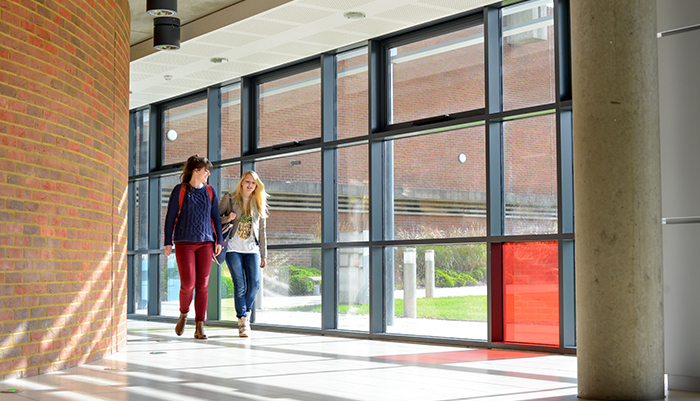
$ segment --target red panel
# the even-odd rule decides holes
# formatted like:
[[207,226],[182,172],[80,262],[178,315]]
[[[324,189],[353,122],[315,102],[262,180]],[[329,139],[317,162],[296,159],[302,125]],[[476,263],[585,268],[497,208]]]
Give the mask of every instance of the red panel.
[[502,244],[504,307],[504,342],[511,342],[559,346],[559,295],[558,272],[558,248],[556,242],[524,242],[522,243],[506,243]]
[[382,356],[376,358],[421,363],[438,364],[482,361],[507,359],[528,358],[533,357],[546,356],[546,354],[529,353],[525,352],[494,350],[472,350],[468,351],[463,351],[419,354],[400,355],[388,356]]
[[503,313],[503,302],[504,298],[503,293],[503,281],[502,244],[498,243],[491,243],[491,275],[489,279],[491,284],[491,336],[491,341],[500,342],[504,342]]

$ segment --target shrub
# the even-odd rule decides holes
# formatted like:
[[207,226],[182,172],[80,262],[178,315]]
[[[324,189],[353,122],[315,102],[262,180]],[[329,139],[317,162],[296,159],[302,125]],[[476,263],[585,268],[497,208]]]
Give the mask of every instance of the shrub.
[[295,266],[288,265],[278,269],[278,279],[282,277],[288,277],[289,289],[289,295],[308,295],[312,293],[313,289],[313,282],[311,281],[302,280],[302,278],[313,276],[321,276],[321,271],[315,268]]

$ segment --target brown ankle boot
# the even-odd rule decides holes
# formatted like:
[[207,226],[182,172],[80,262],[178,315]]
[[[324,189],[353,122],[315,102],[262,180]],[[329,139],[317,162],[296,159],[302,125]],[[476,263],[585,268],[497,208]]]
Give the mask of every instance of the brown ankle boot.
[[181,313],[178,321],[175,327],[175,331],[178,336],[180,336],[183,334],[186,322],[187,317],[187,313]]
[[206,334],[204,333],[203,326],[204,322],[202,321],[197,321],[196,324],[196,329],[194,334],[194,338],[197,339],[206,339],[208,338]]

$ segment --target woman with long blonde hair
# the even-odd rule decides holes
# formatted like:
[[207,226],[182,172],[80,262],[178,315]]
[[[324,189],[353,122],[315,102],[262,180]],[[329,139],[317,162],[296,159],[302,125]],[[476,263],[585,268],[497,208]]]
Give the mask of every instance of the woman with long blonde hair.
[[261,180],[256,172],[249,170],[243,173],[233,192],[224,194],[219,204],[221,219],[224,224],[229,223],[232,230],[226,249],[226,260],[234,285],[234,300],[239,329],[239,336],[248,338],[250,331],[250,313],[260,285],[260,268],[264,268],[266,264],[267,241],[266,236],[266,220],[268,216],[267,193]]

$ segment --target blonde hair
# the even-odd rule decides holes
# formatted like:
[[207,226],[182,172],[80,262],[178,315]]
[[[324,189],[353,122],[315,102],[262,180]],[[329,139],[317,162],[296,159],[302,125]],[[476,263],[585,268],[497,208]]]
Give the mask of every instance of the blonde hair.
[[[249,215],[256,219],[259,217],[264,218],[268,218],[268,207],[267,200],[269,196],[265,190],[264,185],[255,171],[249,170],[243,173],[231,196],[233,196],[234,200],[239,203],[243,209],[244,215]],[[242,185],[243,181],[248,175],[252,176],[256,182],[256,187],[252,193],[251,198],[247,204],[245,204],[243,196]]]

